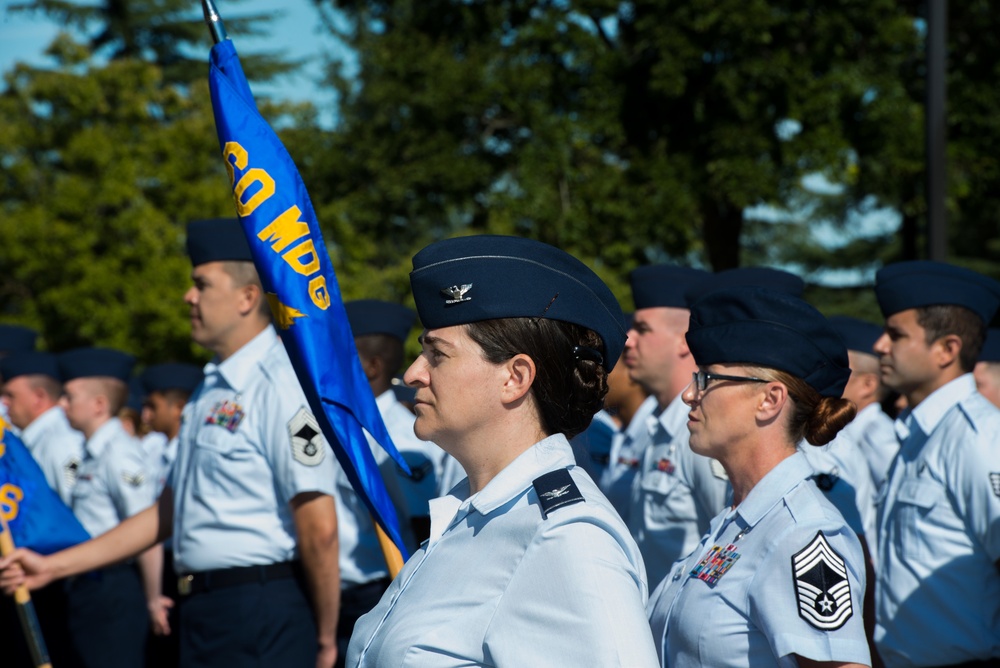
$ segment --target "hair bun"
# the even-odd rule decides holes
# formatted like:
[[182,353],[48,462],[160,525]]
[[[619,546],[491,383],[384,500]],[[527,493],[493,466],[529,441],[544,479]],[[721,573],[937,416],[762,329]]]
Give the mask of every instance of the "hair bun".
[[833,397],[822,397],[816,406],[805,427],[804,437],[811,445],[818,446],[825,445],[833,440],[842,428],[851,422],[857,413],[856,405],[851,401],[843,398]]

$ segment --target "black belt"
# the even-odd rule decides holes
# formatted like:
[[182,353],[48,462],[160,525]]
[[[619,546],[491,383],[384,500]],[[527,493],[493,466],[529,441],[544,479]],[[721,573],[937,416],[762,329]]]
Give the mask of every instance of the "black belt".
[[210,590],[235,586],[252,583],[265,583],[269,581],[298,577],[301,573],[301,564],[297,561],[290,561],[270,564],[227,568],[182,575],[178,577],[178,592],[182,597]]

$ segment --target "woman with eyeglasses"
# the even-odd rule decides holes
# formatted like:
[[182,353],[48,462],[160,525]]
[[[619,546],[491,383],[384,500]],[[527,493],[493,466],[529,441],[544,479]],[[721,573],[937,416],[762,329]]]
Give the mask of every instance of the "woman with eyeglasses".
[[811,480],[813,470],[795,445],[803,439],[815,447],[828,443],[855,415],[854,403],[840,398],[850,373],[846,349],[826,318],[803,301],[765,288],[728,288],[708,294],[692,305],[687,341],[699,368],[682,397],[689,406],[690,445],[693,451],[720,461],[733,487],[733,505],[718,515],[695,552],[678,562],[651,597],[647,610],[661,665],[673,667],[871,666],[862,616],[866,564],[858,538]]
[[607,375],[623,349],[626,335],[623,314],[609,289],[586,266],[557,248],[515,237],[483,236],[447,240],[430,245],[414,256],[411,285],[422,325],[422,351],[403,377],[415,390],[415,435],[438,444],[460,463],[469,476],[446,496],[430,501],[431,535],[404,567],[376,607],[357,622],[348,651],[347,666],[515,666],[656,666],[656,655],[645,614],[646,582],[640,553],[623,522],[583,469],[575,466],[569,438],[583,430],[600,407],[607,388]]

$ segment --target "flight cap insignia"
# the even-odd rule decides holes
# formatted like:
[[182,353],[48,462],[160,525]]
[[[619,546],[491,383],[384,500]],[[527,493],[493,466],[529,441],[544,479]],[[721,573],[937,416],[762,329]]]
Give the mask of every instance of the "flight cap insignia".
[[462,302],[471,301],[471,297],[465,297],[466,293],[473,287],[473,284],[462,284],[461,286],[455,285],[441,289],[442,294],[448,298],[445,303],[448,304],[453,304]]

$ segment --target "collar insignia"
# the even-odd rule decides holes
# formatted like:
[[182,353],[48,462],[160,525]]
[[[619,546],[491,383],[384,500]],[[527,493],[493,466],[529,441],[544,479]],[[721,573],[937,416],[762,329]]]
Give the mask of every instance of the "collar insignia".
[[456,285],[440,290],[444,296],[449,297],[445,302],[447,304],[453,304],[467,301],[471,301],[471,297],[465,297],[466,293],[472,288],[473,284],[464,284],[460,287]]
[[795,592],[798,601],[799,615],[808,623],[819,630],[830,631],[841,628],[853,614],[852,600],[846,565],[842,557],[830,546],[822,532],[818,532],[813,541],[792,557],[792,564]]

